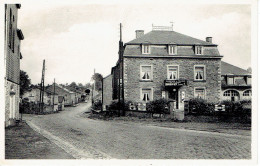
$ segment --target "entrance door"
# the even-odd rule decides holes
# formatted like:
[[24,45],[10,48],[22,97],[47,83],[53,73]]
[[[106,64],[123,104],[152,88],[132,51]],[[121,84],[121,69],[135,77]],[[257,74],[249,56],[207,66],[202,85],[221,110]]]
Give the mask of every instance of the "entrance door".
[[176,109],[180,108],[179,107],[178,98],[178,89],[173,89],[169,91],[169,95],[168,98],[174,100],[176,104]]

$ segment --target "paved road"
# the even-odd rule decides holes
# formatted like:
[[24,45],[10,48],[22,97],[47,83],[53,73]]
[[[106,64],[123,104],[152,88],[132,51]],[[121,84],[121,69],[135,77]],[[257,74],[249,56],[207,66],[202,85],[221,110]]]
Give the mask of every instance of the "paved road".
[[81,115],[85,112],[90,105],[89,103],[83,103],[76,107],[67,107],[66,110],[56,114],[44,115],[28,115],[24,116],[28,124],[34,129],[42,134],[76,158],[83,159],[89,158],[100,159],[112,158],[121,159],[246,159],[251,158],[251,142],[250,137],[242,136],[236,136],[221,134],[216,134],[208,132],[198,132],[160,127],[151,126],[132,123],[127,123],[111,121],[92,120]]

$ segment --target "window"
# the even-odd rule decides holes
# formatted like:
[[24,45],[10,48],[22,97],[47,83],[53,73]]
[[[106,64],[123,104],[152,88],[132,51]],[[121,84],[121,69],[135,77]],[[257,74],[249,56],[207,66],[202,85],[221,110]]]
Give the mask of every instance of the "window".
[[141,79],[144,80],[151,80],[152,78],[152,66],[141,66]]
[[201,46],[195,46],[195,54],[198,55],[202,55],[203,53],[203,47]]
[[142,54],[150,54],[150,45],[142,45]]
[[176,55],[177,53],[177,46],[175,45],[169,45],[168,47],[168,51],[170,55]]
[[205,66],[195,66],[194,80],[199,80],[200,81],[201,80],[205,80]]
[[10,8],[10,14],[9,12],[10,16],[9,19],[10,17],[9,22],[9,43],[8,43],[10,48],[12,48],[11,43],[12,45],[12,11]]
[[252,96],[252,91],[250,90],[246,90],[245,92],[244,90],[243,96]]
[[247,77],[247,85],[251,85],[251,77]]
[[150,88],[144,88],[142,89],[141,90],[141,100],[147,102],[152,100],[152,89]]
[[237,91],[233,90],[228,90],[224,92],[223,96],[232,96],[230,97],[235,96],[239,96],[239,93]]
[[234,83],[234,77],[229,77],[227,78],[227,82],[229,85],[233,85]]
[[205,88],[195,88],[194,97],[196,98],[205,99]]
[[169,80],[177,80],[178,78],[178,66],[168,66],[167,77]]
[[12,41],[12,50],[14,53],[14,49],[15,37],[15,30],[13,30]]

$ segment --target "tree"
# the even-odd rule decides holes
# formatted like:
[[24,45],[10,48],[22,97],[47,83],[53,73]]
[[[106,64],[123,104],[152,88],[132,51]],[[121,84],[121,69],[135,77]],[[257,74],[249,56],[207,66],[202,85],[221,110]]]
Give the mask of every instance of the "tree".
[[103,90],[102,89],[102,84],[103,76],[99,73],[95,73],[92,77],[92,78],[95,82],[95,89],[99,91]]
[[83,84],[82,83],[78,83],[78,87],[83,87]]
[[250,73],[252,73],[252,68],[250,67],[246,70]]
[[20,96],[21,96],[23,95],[25,91],[30,89],[31,80],[30,80],[28,75],[25,71],[21,70],[20,71]]
[[77,85],[75,82],[72,82],[69,86],[74,88],[78,86]]

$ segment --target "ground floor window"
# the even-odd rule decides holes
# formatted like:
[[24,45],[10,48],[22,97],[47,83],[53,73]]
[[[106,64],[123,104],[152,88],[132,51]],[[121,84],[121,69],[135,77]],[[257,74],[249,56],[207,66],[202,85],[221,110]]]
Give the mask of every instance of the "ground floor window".
[[223,95],[224,96],[229,98],[230,96],[230,100],[233,101],[238,101],[239,99],[239,92],[235,90],[228,90],[224,92]]
[[141,100],[147,102],[152,100],[152,89],[150,88],[142,88],[141,91]]
[[194,95],[195,98],[198,98],[205,99],[205,88],[195,88]]
[[244,90],[243,96],[252,96],[252,91],[250,90],[246,90],[245,92]]
[[239,96],[239,93],[237,91],[233,90],[228,90],[224,92],[223,96]]

